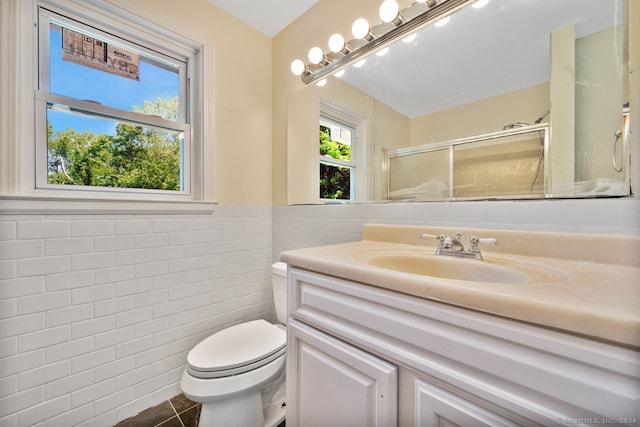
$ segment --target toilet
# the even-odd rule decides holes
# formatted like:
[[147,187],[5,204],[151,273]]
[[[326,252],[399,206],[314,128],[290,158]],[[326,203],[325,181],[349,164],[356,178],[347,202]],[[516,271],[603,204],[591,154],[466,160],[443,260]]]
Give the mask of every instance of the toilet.
[[286,340],[286,264],[279,262],[272,265],[272,285],[277,318],[282,324],[273,324],[264,320],[254,320],[232,326],[217,332],[197,344],[187,355],[187,365],[181,379],[181,388],[185,396],[195,402],[202,403],[199,426],[204,427],[233,426],[244,427],[277,427],[284,419],[284,383]]

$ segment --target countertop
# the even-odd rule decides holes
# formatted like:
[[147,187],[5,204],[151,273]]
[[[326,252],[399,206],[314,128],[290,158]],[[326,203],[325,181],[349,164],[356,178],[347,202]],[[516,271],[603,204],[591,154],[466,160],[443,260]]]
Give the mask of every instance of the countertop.
[[[367,262],[380,253],[410,253],[419,256],[433,256],[436,241],[425,241],[419,237],[424,233],[436,234],[442,232],[451,235],[453,230],[406,226],[365,225],[363,241],[287,251],[281,254],[280,259],[289,265],[397,292],[538,325],[562,330],[632,347],[640,347],[640,237],[585,235],[562,233],[515,232],[501,230],[464,230],[466,236],[497,237],[500,243],[497,247],[482,248],[485,260],[460,260],[466,262],[524,266],[530,280],[518,283],[499,283],[491,281],[458,280],[413,274],[377,267]],[[611,254],[616,250],[622,253],[617,258]]]

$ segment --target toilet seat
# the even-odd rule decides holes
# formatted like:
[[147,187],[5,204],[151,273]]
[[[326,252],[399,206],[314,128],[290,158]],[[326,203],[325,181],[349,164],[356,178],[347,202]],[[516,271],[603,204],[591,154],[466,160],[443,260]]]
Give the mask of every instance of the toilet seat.
[[284,355],[286,348],[286,331],[264,320],[255,320],[230,327],[216,333],[207,338],[194,347],[187,356],[187,372],[194,377],[204,379],[218,378],[241,374],[261,367]]

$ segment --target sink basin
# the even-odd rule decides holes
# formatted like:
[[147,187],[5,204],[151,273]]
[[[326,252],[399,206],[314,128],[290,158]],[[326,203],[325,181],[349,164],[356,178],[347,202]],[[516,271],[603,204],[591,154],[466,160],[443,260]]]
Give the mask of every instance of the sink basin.
[[520,284],[547,281],[554,281],[566,279],[568,274],[540,263],[510,260],[499,258],[480,260],[460,258],[449,256],[437,256],[421,251],[392,251],[387,253],[376,251],[365,251],[355,255],[356,259],[372,266],[404,273],[454,280],[482,282]]

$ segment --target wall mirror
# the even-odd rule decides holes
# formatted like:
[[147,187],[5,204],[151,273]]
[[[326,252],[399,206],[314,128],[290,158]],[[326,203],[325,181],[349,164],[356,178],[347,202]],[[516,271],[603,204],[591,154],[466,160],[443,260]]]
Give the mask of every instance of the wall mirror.
[[[430,24],[366,58],[363,64],[351,64],[340,77],[330,76],[324,86],[310,85],[287,96],[287,188],[289,204],[343,202],[455,200],[625,196],[630,194],[628,141],[629,73],[628,0],[491,0],[481,8],[472,7],[473,1],[451,15],[445,25]],[[334,186],[349,186],[349,191],[332,192]]]

